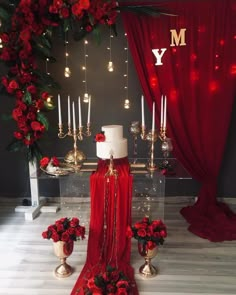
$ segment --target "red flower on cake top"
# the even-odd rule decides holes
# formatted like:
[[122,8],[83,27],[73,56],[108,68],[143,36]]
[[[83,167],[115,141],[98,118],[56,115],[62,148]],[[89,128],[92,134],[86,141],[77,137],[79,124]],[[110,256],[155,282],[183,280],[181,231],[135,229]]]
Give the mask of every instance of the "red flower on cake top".
[[96,143],[97,142],[104,142],[106,138],[104,133],[102,130],[100,133],[96,134],[94,139]]
[[45,239],[52,239],[54,243],[55,242],[62,241],[67,242],[74,241],[82,239],[82,241],[85,237],[85,227],[80,225],[79,223],[79,219],[75,217],[71,219],[66,217],[58,220],[56,220],[54,224],[48,226],[47,230],[42,233],[42,237]]

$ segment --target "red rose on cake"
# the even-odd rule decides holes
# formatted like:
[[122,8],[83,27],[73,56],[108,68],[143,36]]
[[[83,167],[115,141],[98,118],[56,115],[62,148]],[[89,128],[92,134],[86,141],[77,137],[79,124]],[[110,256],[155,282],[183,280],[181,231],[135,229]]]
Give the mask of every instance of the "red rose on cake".
[[101,131],[101,132],[95,135],[95,141],[98,142],[104,142],[105,141],[105,137],[104,132]]

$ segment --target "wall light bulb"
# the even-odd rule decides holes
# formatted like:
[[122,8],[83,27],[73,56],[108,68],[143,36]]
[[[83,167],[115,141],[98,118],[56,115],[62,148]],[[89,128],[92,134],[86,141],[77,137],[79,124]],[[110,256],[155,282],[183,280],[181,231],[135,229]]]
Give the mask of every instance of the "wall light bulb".
[[83,102],[88,103],[89,101],[89,97],[88,93],[84,93],[83,100]]

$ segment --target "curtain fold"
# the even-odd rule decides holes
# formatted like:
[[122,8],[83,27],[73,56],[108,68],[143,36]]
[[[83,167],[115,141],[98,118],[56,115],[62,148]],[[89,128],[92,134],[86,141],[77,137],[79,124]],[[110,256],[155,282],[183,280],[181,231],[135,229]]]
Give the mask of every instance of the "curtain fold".
[[[174,147],[174,154],[196,180],[202,184],[197,203],[192,206],[181,209],[181,213],[190,224],[189,230],[201,237],[214,241],[230,240],[235,239],[236,222],[235,216],[226,205],[217,201],[217,181],[221,165],[230,122],[232,107],[235,96],[236,64],[236,2],[232,0],[181,1],[143,2],[137,2],[141,5],[151,4],[165,13],[158,17],[128,12],[122,12],[123,19],[130,49],[141,85],[150,110],[152,109],[152,102],[156,101],[157,108],[156,115],[156,125],[159,126],[161,101],[161,94],[166,95],[168,108],[167,117],[167,135],[172,138]],[[163,65],[155,65],[156,58],[151,49],[166,49],[161,59]],[[181,29],[185,30],[184,39],[179,39],[179,43],[172,39],[174,29],[178,37]]]

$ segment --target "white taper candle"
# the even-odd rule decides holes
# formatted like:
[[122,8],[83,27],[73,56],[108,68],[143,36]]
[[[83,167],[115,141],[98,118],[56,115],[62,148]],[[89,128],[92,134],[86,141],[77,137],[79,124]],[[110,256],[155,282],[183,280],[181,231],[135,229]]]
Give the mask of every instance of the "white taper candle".
[[76,127],[75,112],[75,105],[73,100],[72,105],[72,109],[73,123],[73,131],[76,131]]
[[90,124],[90,120],[91,106],[91,95],[89,95],[88,107],[88,111],[87,124],[89,125]]
[[71,125],[71,112],[70,101],[70,97],[68,94],[68,127],[72,126]]
[[163,128],[163,94],[161,97],[161,109],[160,122],[160,127]]
[[62,120],[61,111],[61,107],[60,94],[58,94],[58,115],[59,125],[62,125]]
[[155,102],[153,102],[152,117],[152,132],[156,131],[155,130]]
[[145,126],[145,122],[144,107],[144,97],[142,94],[141,101],[141,115],[142,115],[141,119],[142,121],[141,120],[142,126]]
[[166,126],[167,114],[167,99],[165,95],[164,102],[164,117],[163,122],[163,126],[166,130]]
[[78,100],[78,105],[79,119],[79,128],[82,127],[82,121],[81,106],[81,100],[79,95]]

